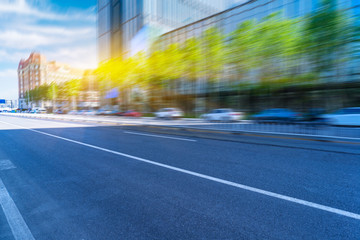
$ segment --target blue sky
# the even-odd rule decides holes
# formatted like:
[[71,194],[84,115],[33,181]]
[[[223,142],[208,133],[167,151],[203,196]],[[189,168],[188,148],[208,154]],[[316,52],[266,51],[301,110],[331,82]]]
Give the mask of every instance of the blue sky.
[[96,68],[96,0],[0,0],[0,98],[13,99],[18,99],[17,67],[21,58],[26,59],[32,51],[38,51],[45,55],[47,59],[67,63],[75,67],[84,68]]

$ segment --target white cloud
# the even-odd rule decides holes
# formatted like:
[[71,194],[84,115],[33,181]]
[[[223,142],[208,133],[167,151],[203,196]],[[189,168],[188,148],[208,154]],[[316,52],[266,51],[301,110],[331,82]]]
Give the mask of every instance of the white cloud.
[[8,63],[15,63],[19,62],[19,60],[28,54],[28,50],[18,51],[10,51],[2,49],[0,49],[0,64],[1,62]]
[[72,43],[76,41],[89,40],[86,38],[90,37],[94,38],[96,37],[94,28],[85,27],[83,28],[76,28],[76,27],[67,29],[62,27],[53,27],[49,26],[45,27],[37,26],[28,26],[28,28],[20,27],[19,29],[15,30],[0,31],[0,41],[2,45],[1,47],[5,47],[17,49],[32,49],[36,48],[40,46],[47,46],[51,45],[56,46],[67,43]]
[[29,32],[27,33],[19,31],[14,30],[10,30],[8,31],[0,32],[0,42],[2,43],[2,47],[4,47],[16,49],[31,49],[35,48],[39,46],[56,45],[62,42],[66,41],[66,39],[61,39],[54,37],[56,36],[51,36],[44,34],[43,35],[33,32]]
[[46,5],[42,3],[41,10],[35,7],[28,4],[26,0],[17,0],[13,1],[9,0],[1,0],[0,9],[0,14],[15,14],[29,16],[41,19],[67,21],[78,19],[87,20],[95,20],[96,18],[92,13],[95,8],[90,8],[82,12],[78,12],[70,11],[61,14],[53,12],[50,6],[46,6]]
[[17,29],[23,31],[41,33],[39,34],[54,35],[60,35],[66,37],[80,37],[89,34],[95,34],[95,27],[87,27],[89,26],[83,27],[71,27],[73,28],[58,26],[43,26],[35,25],[31,24],[33,25],[26,25],[18,26]]
[[3,80],[7,80],[5,79],[9,78],[17,77],[17,70],[15,69],[16,70],[12,69],[7,69],[0,71],[0,79]]
[[[61,62],[63,62],[69,64],[74,67],[87,69],[91,69],[96,68],[97,64],[96,59],[96,54],[92,54],[96,52],[96,45],[94,44],[92,45],[87,45],[86,48],[76,47],[69,47],[58,49],[55,51],[46,52],[44,53],[46,56],[48,60],[55,60]],[[81,59],[80,61],[78,60]]]
[[20,59],[25,59],[29,56],[31,52],[36,51],[45,55],[47,59],[65,63],[80,68],[96,68],[96,17],[95,8],[91,7],[87,9],[75,9],[61,10],[55,6],[50,4],[50,0],[0,0],[0,98],[16,99],[18,94],[17,81],[17,67]]
[[11,99],[17,99],[18,93],[17,73],[17,70],[15,69],[6,69],[0,71],[0,98]]

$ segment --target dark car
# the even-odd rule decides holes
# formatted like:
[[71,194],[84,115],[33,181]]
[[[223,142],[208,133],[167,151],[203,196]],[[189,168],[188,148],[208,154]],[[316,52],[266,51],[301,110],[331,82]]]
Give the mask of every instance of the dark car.
[[312,108],[310,109],[304,113],[302,119],[304,121],[316,122],[325,121],[325,117],[324,119],[323,114],[325,114],[325,110],[321,108]]

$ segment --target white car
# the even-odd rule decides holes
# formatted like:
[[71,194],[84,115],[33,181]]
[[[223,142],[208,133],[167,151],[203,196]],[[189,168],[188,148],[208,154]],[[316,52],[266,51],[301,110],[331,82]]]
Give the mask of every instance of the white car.
[[163,118],[170,119],[179,118],[183,117],[183,113],[180,109],[176,108],[164,108],[155,113],[156,118]]
[[331,114],[325,114],[321,116],[328,124],[336,126],[360,126],[360,107],[354,107],[350,108],[344,108],[337,111]]
[[83,115],[90,116],[92,116],[96,115],[96,111],[94,110],[89,110],[85,111]]
[[240,112],[235,112],[231,109],[225,108],[223,109],[215,109],[206,114],[201,115],[201,119],[202,118],[208,121],[238,121],[244,118],[244,113]]
[[47,112],[48,111],[44,108],[35,108],[34,111],[34,113],[39,114],[46,114]]

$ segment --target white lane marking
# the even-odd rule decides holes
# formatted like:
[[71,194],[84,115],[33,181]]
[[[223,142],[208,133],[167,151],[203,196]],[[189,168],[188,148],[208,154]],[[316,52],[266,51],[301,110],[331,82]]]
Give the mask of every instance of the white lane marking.
[[[311,137],[320,137],[336,139],[355,140],[360,140],[360,138],[346,137],[337,136],[325,135],[321,135],[303,134],[299,133],[283,132],[277,132],[263,131],[245,130],[241,130],[240,128],[239,132],[248,133],[259,133],[276,135],[291,136]],[[230,133],[233,130],[229,128],[227,129],[216,128],[208,127],[199,128],[191,127],[187,127],[191,129],[210,130],[221,130],[225,131],[229,130]],[[237,131],[235,128],[235,132]]]
[[28,128],[6,122],[0,121],[0,122],[18,127],[24,129],[55,138],[74,143],[95,149],[132,159],[161,167],[194,176],[212,181],[252,192],[258,193],[264,195],[283,200],[324,211],[355,219],[360,221],[360,214],[355,213],[343,210],[312,202],[276,193],[245,185],[214,177],[180,168],[165,164],[160,163],[142,158],[108,149],[85,143],[70,139]]
[[10,227],[14,237],[17,240],[35,240],[32,234],[15,204],[13,200],[10,196],[3,182],[0,177],[0,204]]
[[7,159],[3,160],[0,160],[0,171],[5,170],[11,169],[15,168],[14,164],[9,160],[5,160]]
[[186,141],[197,142],[197,140],[183,138],[173,137],[160,135],[148,134],[141,133],[128,131],[124,131],[124,133],[129,134],[140,135],[153,137],[164,138],[178,140]]

